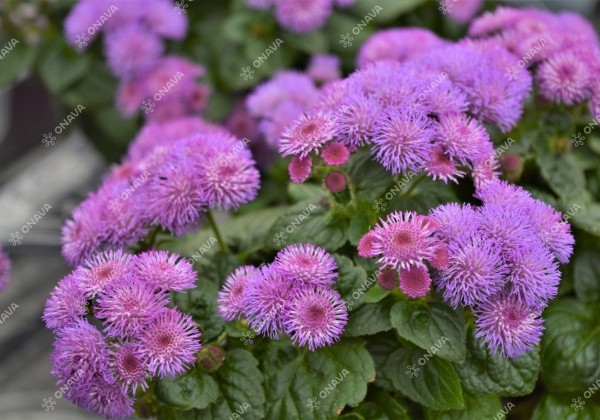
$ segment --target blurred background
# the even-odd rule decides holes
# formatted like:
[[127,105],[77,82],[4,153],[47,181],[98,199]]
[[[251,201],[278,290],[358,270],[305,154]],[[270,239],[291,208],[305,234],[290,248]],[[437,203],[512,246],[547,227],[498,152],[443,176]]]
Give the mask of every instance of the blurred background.
[[[143,124],[143,115],[121,116],[114,103],[119,80],[107,69],[101,42],[95,42],[81,55],[65,40],[63,22],[76,1],[64,0],[0,0],[0,241],[12,261],[12,282],[0,295],[0,318],[0,419],[66,419],[91,418],[90,414],[82,412],[63,399],[54,398],[57,387],[49,373],[52,341],[40,318],[46,298],[59,279],[71,270],[60,255],[60,229],[73,208],[92,190],[96,188],[102,175],[112,163],[118,162],[128,143]],[[438,2],[421,0],[358,0],[352,8],[336,10],[324,26],[307,34],[296,34],[282,29],[269,11],[249,9],[243,0],[189,0],[179,3],[188,20],[187,36],[181,41],[169,41],[165,47],[168,52],[183,55],[207,68],[203,81],[211,91],[203,116],[210,121],[224,122],[246,93],[279,70],[287,68],[305,69],[311,54],[332,53],[340,56],[344,72],[352,71],[358,47],[374,30],[397,26],[420,26],[428,28],[447,38],[456,39],[465,33],[466,26],[446,18],[440,11]],[[595,23],[600,12],[599,2],[592,0],[484,2],[484,9],[493,9],[499,4],[576,10]],[[285,41],[285,47],[257,69],[251,80],[240,77],[240,70],[263,52],[277,37]],[[340,34],[348,33],[364,15],[376,5],[381,5],[383,11],[347,48],[339,43]],[[65,119],[81,103],[86,109],[65,125]],[[58,401],[54,409],[46,411],[42,402],[50,396]],[[143,5],[142,0],[115,0],[115,4],[137,2]],[[55,128],[63,122],[65,127],[57,136]],[[24,225],[29,227],[23,236]]]

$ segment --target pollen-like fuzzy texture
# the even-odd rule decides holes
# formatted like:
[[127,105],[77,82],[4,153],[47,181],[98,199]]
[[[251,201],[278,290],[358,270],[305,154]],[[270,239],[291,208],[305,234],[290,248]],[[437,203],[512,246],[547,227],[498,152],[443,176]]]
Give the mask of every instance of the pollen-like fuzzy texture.
[[401,291],[406,295],[413,298],[417,298],[424,297],[429,291],[431,287],[431,277],[426,267],[411,267],[401,271],[400,273],[399,286]]
[[348,315],[346,307],[338,292],[326,287],[312,286],[301,289],[292,297],[286,310],[284,326],[286,332],[294,342],[302,346],[308,345],[309,350],[313,351],[317,348],[331,345],[338,340],[343,332],[348,319]]
[[232,321],[237,318],[241,318],[244,314],[246,306],[246,291],[251,282],[256,281],[256,276],[260,274],[255,267],[247,265],[239,267],[231,274],[227,278],[222,288],[219,292],[217,301],[218,305],[218,311],[221,317],[226,321]]
[[457,159],[463,166],[487,156],[493,152],[493,147],[488,134],[484,127],[478,122],[464,114],[448,114],[441,117],[439,123],[436,127],[436,141],[443,145],[446,152],[452,159]]
[[446,152],[445,148],[438,145],[434,147],[428,160],[425,164],[425,169],[428,175],[434,180],[440,179],[447,184],[449,180],[458,184],[458,178],[463,177],[466,172],[459,170],[454,162]]
[[535,239],[535,231],[533,228],[526,208],[510,207],[492,204],[487,204],[479,209],[478,216],[478,227],[481,236],[491,243],[505,256],[514,250],[522,246],[526,246],[531,241]]
[[373,99],[366,96],[360,93],[355,93],[343,98],[340,106],[334,109],[337,116],[337,121],[338,141],[354,149],[370,142],[372,138],[376,135],[376,129],[382,110],[381,106]]
[[294,290],[294,281],[281,273],[280,270],[271,266],[263,266],[255,281],[251,282],[248,286],[245,313],[249,326],[260,334],[266,335],[273,339],[277,339],[283,327],[285,307],[292,295]]
[[390,108],[382,116],[378,126],[378,135],[373,138],[373,147],[372,151],[374,158],[393,174],[405,173],[409,170],[419,172],[431,153],[433,132],[425,115],[415,112]]
[[347,186],[347,180],[345,175],[341,172],[337,171],[329,172],[326,177],[324,182],[327,189],[333,193],[337,193],[341,192],[345,190]]
[[8,285],[10,281],[11,267],[11,263],[9,258],[7,254],[3,250],[0,244],[0,291],[4,290]]
[[[530,219],[534,230],[541,241],[552,253],[559,262],[563,263],[567,263],[572,255],[575,242],[569,223],[563,220],[561,214],[548,205],[539,201],[537,201],[529,207],[530,211]],[[579,210],[575,208],[573,211]]]
[[165,309],[154,322],[144,329],[139,338],[139,352],[151,373],[161,378],[168,376],[175,376],[184,372],[189,365],[193,365],[196,359],[196,354],[202,347],[200,340],[201,335],[191,316],[183,314],[176,309]]
[[73,324],[78,320],[83,318],[87,313],[87,298],[82,286],[73,274],[69,274],[60,281],[51,293],[45,305],[43,317],[46,327],[55,331]]
[[375,245],[378,240],[375,231],[369,231],[361,238],[359,242],[357,247],[358,255],[364,258],[371,258],[379,254],[375,250]]
[[126,276],[106,288],[97,298],[94,315],[104,323],[107,336],[124,339],[137,336],[149,324],[154,321],[166,307],[168,303],[168,299],[166,293],[155,293],[155,288],[150,282],[130,276]]
[[67,220],[61,230],[61,242],[62,246],[61,253],[67,262],[73,267],[79,265],[92,255],[102,243],[102,226],[99,222],[100,217],[100,209],[94,199],[95,195],[91,194],[89,198],[72,211],[72,220]]
[[75,400],[81,407],[107,419],[125,419],[130,417],[134,412],[133,406],[134,400],[117,382],[111,381],[101,378],[95,378],[84,386],[75,389],[77,395]]
[[449,267],[450,263],[448,247],[445,243],[440,243],[434,254],[433,258],[429,260],[431,266],[436,269],[441,270],[447,269]]
[[384,266],[396,269],[405,269],[411,266],[424,266],[424,260],[432,258],[437,247],[437,240],[432,236],[433,231],[423,218],[418,216],[413,212],[393,212],[385,220],[381,219],[379,224],[374,229],[375,240],[372,249],[376,255],[381,255],[378,262]]
[[350,155],[348,148],[341,143],[335,141],[330,143],[325,146],[322,152],[322,158],[328,165],[333,166],[339,166],[347,162]]
[[131,255],[127,254],[120,250],[114,251],[110,250],[95,255],[94,257],[86,261],[85,269],[74,271],[75,278],[88,298],[95,297],[98,293],[102,292],[112,283],[120,280],[127,274],[131,267]]
[[556,102],[563,102],[568,105],[572,105],[581,102],[589,97],[591,93],[590,87],[590,71],[586,64],[577,56],[568,52],[555,54],[540,66],[537,72],[537,77],[540,84],[540,92],[546,99]]
[[170,253],[166,251],[149,251],[136,255],[133,260],[133,271],[137,277],[151,288],[158,289],[164,291],[181,291],[194,288],[198,277],[191,264],[185,259],[176,254]]
[[302,158],[298,156],[294,156],[289,165],[288,169],[291,181],[294,183],[303,183],[310,175],[312,167],[312,160],[310,156]]
[[391,269],[385,268],[377,272],[377,281],[379,285],[383,288],[387,290],[393,290],[398,283],[398,275],[397,271]]
[[336,135],[335,123],[336,125],[336,119],[332,114],[320,113],[312,115],[304,114],[283,132],[279,147],[279,151],[283,156],[294,155],[298,155],[305,158],[311,151],[317,151]]
[[516,358],[527,352],[531,351],[540,341],[543,329],[543,321],[539,310],[531,308],[520,302],[513,296],[501,294],[491,299],[486,303],[480,305],[474,310],[476,327],[475,336],[482,339],[493,354],[511,358]]
[[334,257],[322,248],[310,243],[296,244],[288,246],[280,251],[279,251],[272,266],[287,278],[293,281],[324,286],[334,284],[338,275],[336,271],[338,267]]
[[150,68],[151,64],[163,53],[163,44],[159,37],[147,31],[143,26],[132,24],[120,28],[106,36],[105,41],[106,53],[108,65],[115,74],[124,78],[130,78],[135,77]]
[[436,233],[440,237],[447,242],[453,240],[458,237],[466,236],[476,231],[477,227],[476,211],[468,204],[459,205],[455,203],[450,203],[436,207],[430,211],[430,216],[437,222]]
[[294,32],[308,32],[323,26],[333,10],[333,0],[279,0],[275,2],[275,15],[279,24],[285,28]]
[[137,344],[131,342],[129,343],[121,344],[117,346],[113,353],[113,366],[115,375],[120,382],[124,390],[131,391],[134,395],[139,385],[143,391],[148,388],[147,379],[148,372],[142,359],[138,352]]

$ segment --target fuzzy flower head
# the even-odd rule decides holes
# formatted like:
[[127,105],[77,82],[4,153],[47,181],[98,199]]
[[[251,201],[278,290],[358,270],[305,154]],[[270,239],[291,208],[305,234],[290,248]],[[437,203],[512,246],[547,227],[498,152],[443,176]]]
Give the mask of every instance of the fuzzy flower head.
[[533,309],[520,302],[515,298],[504,294],[500,294],[491,299],[486,303],[478,306],[474,312],[476,319],[476,329],[475,336],[482,339],[493,354],[500,354],[505,357],[514,358],[532,350],[539,343],[543,329],[543,323],[539,310]]
[[318,150],[336,135],[336,119],[330,114],[322,113],[318,113],[313,115],[303,115],[284,131],[279,146],[279,151],[283,156],[294,155],[300,155],[300,157],[306,157],[310,152]]
[[413,212],[396,212],[390,214],[375,227],[374,232],[375,240],[373,244],[373,253],[380,256],[378,262],[383,265],[397,270],[401,268],[405,269],[411,266],[422,266],[424,260],[433,258],[436,247],[436,239],[432,236],[433,232],[426,220],[418,216]]
[[117,75],[124,78],[131,78],[149,69],[152,64],[163,52],[163,45],[159,37],[149,32],[142,27],[137,25],[128,25],[112,32],[105,38],[106,52],[108,64],[112,71]]
[[227,278],[221,290],[218,295],[218,310],[221,317],[227,321],[232,321],[243,316],[246,306],[245,297],[246,293],[246,289],[252,281],[255,281],[255,277],[258,275],[258,271],[255,267],[247,265],[239,267],[231,274]]
[[93,194],[76,208],[72,211],[72,220],[67,220],[61,230],[62,255],[71,266],[76,266],[82,263],[93,254],[102,243],[102,226],[99,222],[100,216],[100,209]]
[[464,165],[478,160],[488,155],[494,151],[488,134],[484,127],[478,122],[470,118],[464,114],[449,114],[440,118],[439,124],[436,128],[436,141],[443,145],[447,153],[451,158],[459,161]]
[[378,254],[375,250],[375,245],[377,241],[377,234],[373,231],[369,231],[361,238],[359,242],[357,247],[358,251],[358,255],[364,258],[370,258],[374,257]]
[[274,262],[273,267],[288,279],[306,284],[311,284],[324,286],[334,284],[338,275],[336,271],[338,267],[334,258],[327,251],[311,243],[291,245],[281,250],[277,255]]
[[426,267],[411,267],[410,268],[402,270],[400,274],[399,286],[401,291],[406,295],[413,298],[417,298],[424,297],[429,292],[431,285],[431,277]]
[[463,177],[465,173],[457,168],[456,164],[446,152],[445,147],[437,145],[433,149],[429,158],[425,165],[425,169],[428,175],[434,180],[441,179],[445,184],[450,181],[458,183],[457,178]]
[[139,352],[151,373],[161,378],[168,376],[175,376],[184,372],[190,364],[195,364],[196,354],[202,347],[200,340],[201,335],[191,316],[182,314],[177,309],[165,309],[160,316],[141,333],[139,340]]
[[310,156],[302,158],[298,156],[294,156],[289,165],[288,169],[291,181],[294,183],[301,183],[305,181],[310,175],[312,167],[312,160]]
[[[76,275],[70,274],[61,280],[51,293],[44,308],[43,319],[48,329],[57,330],[73,324],[79,319],[83,319],[87,313],[87,299],[86,294],[78,280]],[[81,267],[77,270],[84,270]]]
[[355,93],[344,97],[342,102],[339,107],[335,107],[337,118],[338,141],[353,149],[371,142],[371,140],[376,134],[377,123],[379,119],[382,108],[375,100],[364,95]]
[[325,146],[322,152],[322,158],[328,165],[333,166],[339,166],[347,162],[350,156],[350,152],[347,147],[341,143],[333,141],[335,142],[331,142]]
[[334,171],[327,174],[324,181],[326,188],[330,191],[334,193],[339,193],[345,190],[347,186],[347,179],[343,172],[338,171]]
[[136,255],[133,260],[133,270],[135,274],[143,283],[148,284],[149,288],[158,289],[164,291],[181,291],[195,287],[195,283],[197,279],[197,275],[190,263],[176,254],[173,254],[166,251],[149,251]]
[[537,201],[530,206],[531,215],[530,219],[537,236],[550,251],[559,262],[564,263],[568,262],[572,254],[575,241],[568,222],[564,221],[560,213],[556,211],[550,206],[540,201]]
[[96,255],[86,262],[86,267],[82,270],[77,270],[74,274],[82,289],[88,297],[93,297],[105,290],[107,286],[123,278],[131,267],[131,255],[127,254],[120,250],[113,251],[111,250]]
[[591,76],[588,66],[577,56],[568,52],[563,53],[558,53],[542,64],[538,70],[537,77],[539,80],[541,93],[546,99],[556,102],[563,102],[568,105],[572,105],[581,102],[589,97],[590,91]]
[[394,270],[386,268],[377,272],[377,281],[380,286],[384,289],[388,290],[392,290],[398,283],[398,273]]
[[279,0],[275,2],[275,15],[279,23],[285,28],[294,32],[302,33],[303,32],[308,32],[323,26],[332,12],[333,6],[333,0]]
[[461,205],[454,203],[450,203],[436,207],[430,211],[430,215],[437,223],[436,230],[436,234],[442,238],[446,242],[453,240],[455,238],[475,232],[477,228],[476,211],[468,204]]
[[6,288],[10,281],[11,263],[9,258],[7,254],[3,250],[0,245],[0,291]]
[[328,346],[339,340],[348,319],[348,314],[345,305],[338,292],[327,288],[313,285],[307,288],[300,289],[291,299],[286,311],[284,327],[286,332],[294,342],[302,346],[308,345],[310,352],[320,347]]
[[128,391],[131,390],[134,395],[138,386],[145,390],[148,388],[146,377],[148,373],[142,359],[137,351],[137,345],[133,343],[126,343],[118,346],[113,354],[113,365],[116,377],[120,380],[123,388]]
[[112,379],[109,381],[98,376],[84,386],[75,388],[76,393],[75,400],[81,407],[108,419],[124,419],[130,417],[134,412],[133,406],[134,400],[121,385]]

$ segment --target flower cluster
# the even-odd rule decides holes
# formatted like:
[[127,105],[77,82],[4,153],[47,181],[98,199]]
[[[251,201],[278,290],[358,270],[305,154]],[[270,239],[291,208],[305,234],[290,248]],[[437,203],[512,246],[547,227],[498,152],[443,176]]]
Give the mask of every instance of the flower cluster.
[[205,107],[209,92],[207,86],[195,82],[205,71],[203,67],[183,58],[172,56],[164,56],[164,39],[182,40],[187,30],[187,19],[175,6],[171,0],[149,0],[142,5],[138,2],[132,1],[119,2],[117,7],[112,0],[81,0],[72,10],[65,22],[65,33],[68,41],[80,51],[84,50],[100,32],[104,32],[104,47],[108,65],[112,72],[121,79],[117,97],[117,104],[124,116],[133,116],[141,107],[149,119],[164,121],[179,116],[197,114]]
[[10,260],[7,254],[3,250],[1,245],[0,248],[0,291],[4,290],[10,282],[11,264]]
[[507,69],[508,75],[516,78],[521,77],[521,73],[527,73],[528,68],[535,72],[535,78],[539,86],[540,93],[546,100],[571,105],[589,100],[593,116],[600,113],[600,85],[598,81],[600,73],[600,47],[598,38],[592,25],[579,15],[569,12],[554,13],[536,9],[522,9],[502,7],[487,13],[472,22],[469,32],[470,36],[485,39],[493,39],[501,43],[518,57]]
[[481,337],[493,353],[499,353],[506,357],[517,357],[533,348],[539,341],[543,330],[541,312],[556,294],[560,278],[558,263],[567,263],[573,251],[574,239],[570,231],[570,227],[552,207],[531,197],[524,189],[498,180],[477,190],[477,197],[483,201],[483,206],[448,204],[432,209],[428,216],[421,216],[411,212],[391,214],[363,237],[358,246],[359,255],[369,258],[376,256],[381,267],[378,278],[382,287],[390,288],[394,286],[398,270],[400,270],[400,289],[410,297],[422,297],[428,292],[431,282],[428,266],[434,271],[433,283],[452,307],[467,306],[472,308],[476,318],[476,336]]
[[267,9],[274,5],[276,19],[281,26],[291,31],[300,33],[307,32],[320,28],[324,25],[333,12],[334,2],[337,7],[346,7],[353,4],[355,0],[246,0],[246,3],[249,7],[259,9]]
[[483,4],[483,0],[439,0],[438,10],[450,19],[458,23],[463,24],[468,23],[476,15]]
[[145,391],[148,379],[179,375],[195,363],[197,352],[201,349],[200,332],[191,317],[167,306],[169,291],[181,291],[195,287],[197,277],[190,264],[179,256],[162,251],[150,251],[136,255],[131,255],[118,250],[98,254],[62,279],[50,295],[45,307],[43,317],[47,327],[55,332],[56,337],[51,358],[53,365],[51,372],[57,379],[57,385],[71,384],[65,392],[66,399],[81,407],[107,418],[125,418],[132,414],[135,393],[138,387]]
[[252,266],[242,266],[235,270],[227,279],[218,297],[218,307],[221,317],[227,321],[231,321],[237,318],[246,317],[249,325],[257,332],[276,339],[283,330],[294,342],[302,346],[307,345],[312,352],[317,348],[330,345],[339,339],[347,322],[348,316],[346,307],[338,292],[333,289],[337,276],[337,264],[334,258],[323,249],[311,244],[297,244],[286,247],[277,254],[273,263],[256,268]]
[[72,220],[67,220],[62,230],[62,254],[71,265],[77,265],[99,250],[118,248],[134,244],[145,237],[153,228],[162,228],[176,235],[182,235],[199,228],[204,212],[212,208],[227,210],[234,209],[255,198],[259,187],[259,173],[245,141],[236,138],[224,129],[191,116],[166,123],[150,123],[143,128],[131,145],[125,161],[114,168],[104,180],[97,192],[93,193],[72,212]]

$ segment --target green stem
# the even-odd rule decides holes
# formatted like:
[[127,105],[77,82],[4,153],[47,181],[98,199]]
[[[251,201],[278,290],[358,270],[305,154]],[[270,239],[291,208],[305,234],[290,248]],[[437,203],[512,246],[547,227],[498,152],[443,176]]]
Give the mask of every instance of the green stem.
[[228,254],[230,252],[226,243],[221,235],[213,216],[210,210],[206,212],[206,214],[208,222],[216,236],[220,246],[221,251]]
[[416,188],[416,186],[420,184],[426,177],[424,173],[418,175],[406,191],[407,192],[402,193],[401,196],[406,196],[410,195],[412,191]]

